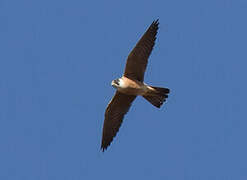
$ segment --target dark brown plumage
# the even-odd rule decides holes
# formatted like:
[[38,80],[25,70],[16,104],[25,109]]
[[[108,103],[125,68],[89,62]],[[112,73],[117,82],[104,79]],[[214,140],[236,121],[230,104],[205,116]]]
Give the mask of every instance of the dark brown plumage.
[[101,148],[104,152],[111,143],[113,139],[116,135],[120,127],[123,120],[124,116],[128,111],[132,103],[136,97],[136,95],[141,95],[152,104],[157,107],[160,108],[160,107],[168,96],[166,95],[169,93],[169,89],[150,86],[143,83],[144,75],[148,61],[150,55],[154,46],[159,23],[157,20],[152,23],[131,52],[128,57],[123,77],[112,82],[116,88],[118,88],[114,96],[108,105],[105,114],[105,118],[103,127],[103,131]]
[[127,113],[132,103],[136,97],[137,96],[132,96],[121,93],[117,91],[116,92],[114,96],[108,105],[106,110],[105,113],[105,119],[103,127],[103,131],[102,142],[101,147],[103,151],[108,147],[117,133],[120,127],[125,114]]
[[157,32],[159,23],[157,19],[156,21],[153,22],[145,33],[142,37],[138,42],[135,47],[128,56],[124,74],[125,77],[129,77],[128,78],[137,80],[143,82],[144,78],[144,75],[148,61],[148,59],[151,53],[155,43],[156,37]]

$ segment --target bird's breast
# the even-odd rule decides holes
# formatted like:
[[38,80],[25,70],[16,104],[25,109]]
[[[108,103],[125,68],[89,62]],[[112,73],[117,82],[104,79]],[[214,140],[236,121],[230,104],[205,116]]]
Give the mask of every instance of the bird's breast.
[[117,88],[119,92],[121,92],[125,94],[132,95],[142,95],[146,93],[148,89],[146,85],[141,82],[136,81],[129,79],[125,77],[122,77],[121,80],[121,85]]

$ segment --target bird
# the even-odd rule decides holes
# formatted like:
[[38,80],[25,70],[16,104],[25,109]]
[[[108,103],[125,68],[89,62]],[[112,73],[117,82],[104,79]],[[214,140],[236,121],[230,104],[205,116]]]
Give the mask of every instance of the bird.
[[167,98],[169,93],[170,93],[170,89],[161,87],[157,87],[145,84],[144,82],[144,75],[147,65],[149,57],[155,44],[156,37],[159,26],[159,18],[158,20],[153,21],[146,31],[137,43],[133,49],[128,56],[123,76],[119,78],[112,81],[111,84],[116,90],[115,94],[107,106],[104,116],[103,130],[102,137],[101,146],[101,150],[104,152],[109,146],[118,132],[124,118],[124,117],[129,110],[133,102],[137,96],[142,96],[155,107],[160,108]]

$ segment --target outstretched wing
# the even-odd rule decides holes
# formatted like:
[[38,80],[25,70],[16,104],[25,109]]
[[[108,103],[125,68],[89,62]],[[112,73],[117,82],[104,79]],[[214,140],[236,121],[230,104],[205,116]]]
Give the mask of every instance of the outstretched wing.
[[124,116],[128,111],[132,103],[136,97],[136,96],[129,95],[123,94],[117,91],[116,92],[114,96],[108,105],[106,110],[105,113],[105,118],[103,127],[103,131],[101,149],[104,151],[111,143],[113,139],[116,135],[120,127],[123,120]]
[[145,33],[128,56],[126,65],[124,75],[125,76],[131,79],[137,80],[142,82],[144,79],[144,75],[149,57],[154,46],[159,23],[157,19],[156,21],[153,22]]

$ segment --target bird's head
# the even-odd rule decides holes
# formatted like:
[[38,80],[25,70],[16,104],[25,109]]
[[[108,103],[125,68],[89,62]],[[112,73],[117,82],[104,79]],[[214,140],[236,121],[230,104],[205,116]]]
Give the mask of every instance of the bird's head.
[[116,88],[120,87],[120,79],[116,79],[112,81],[111,84],[114,88]]

